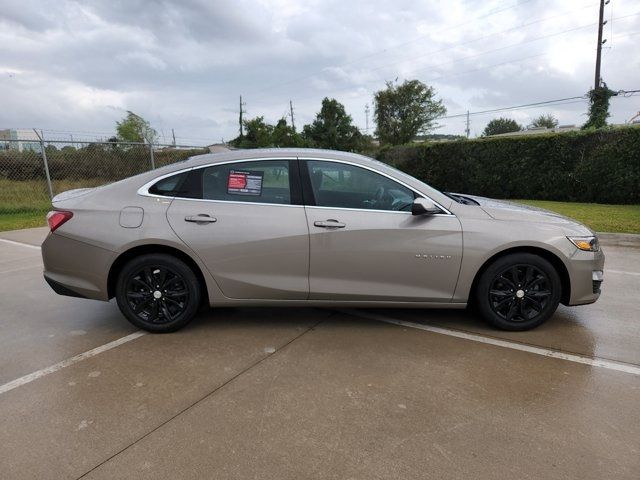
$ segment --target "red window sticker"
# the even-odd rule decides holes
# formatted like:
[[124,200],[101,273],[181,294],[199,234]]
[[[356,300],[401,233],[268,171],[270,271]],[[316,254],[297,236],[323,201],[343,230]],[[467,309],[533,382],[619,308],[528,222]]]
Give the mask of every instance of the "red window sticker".
[[228,179],[228,189],[242,189],[246,188],[247,180],[247,175],[243,173],[231,172]]
[[229,173],[227,188],[228,194],[243,195],[254,195],[258,196],[262,194],[263,172],[259,171],[249,172],[251,171],[237,171],[231,170]]

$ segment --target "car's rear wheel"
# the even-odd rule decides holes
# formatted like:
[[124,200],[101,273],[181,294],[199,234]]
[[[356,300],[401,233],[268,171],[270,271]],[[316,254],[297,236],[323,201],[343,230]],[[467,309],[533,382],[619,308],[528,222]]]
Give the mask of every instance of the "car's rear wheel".
[[146,254],[132,259],[122,269],[118,277],[116,287],[116,298],[119,308],[128,320],[137,327],[151,332],[160,333],[176,331],[186,325],[195,315],[201,303],[200,285],[196,276],[189,266],[177,258],[164,254]]
[[539,256],[527,253],[516,253],[499,258],[486,269],[480,278],[476,292],[476,300],[477,306],[485,320],[500,329],[516,331],[528,330],[538,326],[550,318],[557,309],[561,296],[561,281],[558,273],[550,262]]

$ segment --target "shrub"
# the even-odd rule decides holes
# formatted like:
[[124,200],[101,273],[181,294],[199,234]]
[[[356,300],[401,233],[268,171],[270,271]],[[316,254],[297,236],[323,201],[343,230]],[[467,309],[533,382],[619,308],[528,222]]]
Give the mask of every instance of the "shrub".
[[382,151],[378,158],[412,175],[441,190],[502,198],[522,198],[548,200],[632,204],[640,204],[640,127],[624,127],[589,131],[467,140],[390,148]]

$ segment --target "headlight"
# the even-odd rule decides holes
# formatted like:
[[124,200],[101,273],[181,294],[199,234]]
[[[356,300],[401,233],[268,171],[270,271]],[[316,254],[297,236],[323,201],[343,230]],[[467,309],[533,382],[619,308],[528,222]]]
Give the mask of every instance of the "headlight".
[[596,236],[582,236],[578,237],[566,237],[579,249],[585,251],[597,252],[600,249],[598,240]]

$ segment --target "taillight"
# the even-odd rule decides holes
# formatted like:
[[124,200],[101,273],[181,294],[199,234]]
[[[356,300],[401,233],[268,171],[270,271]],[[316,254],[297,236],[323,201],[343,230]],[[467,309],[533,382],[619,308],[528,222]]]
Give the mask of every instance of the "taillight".
[[53,232],[62,225],[66,222],[73,217],[73,213],[69,211],[50,211],[47,215],[47,221],[51,232]]

